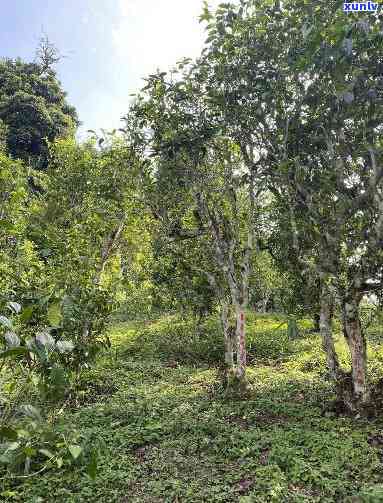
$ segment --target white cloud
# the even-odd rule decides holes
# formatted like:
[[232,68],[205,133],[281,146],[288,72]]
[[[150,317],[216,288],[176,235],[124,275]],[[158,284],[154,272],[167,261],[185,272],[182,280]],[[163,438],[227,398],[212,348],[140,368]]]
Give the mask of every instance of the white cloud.
[[112,35],[117,58],[123,63],[130,65],[129,73],[133,75],[135,81],[154,71],[158,68],[166,70],[173,66],[177,61],[184,57],[196,57],[200,53],[205,36],[203,26],[199,24],[198,17],[202,11],[202,0],[119,0],[120,21],[114,27]]
[[[101,127],[108,128],[121,127],[120,118],[128,109],[131,99],[129,95],[136,92],[144,85],[143,78],[159,69],[166,71],[174,66],[177,61],[185,57],[197,57],[200,53],[206,36],[203,24],[198,23],[198,18],[202,11],[202,0],[116,0],[113,7],[119,11],[113,13],[114,23],[110,32],[103,35],[112,39],[111,63],[115,71],[105,75],[105,84],[103,89],[98,88],[89,94],[82,106],[87,112],[82,130]],[[100,11],[91,13],[106,30],[111,29],[103,21]],[[210,0],[209,4],[214,8],[223,0]]]

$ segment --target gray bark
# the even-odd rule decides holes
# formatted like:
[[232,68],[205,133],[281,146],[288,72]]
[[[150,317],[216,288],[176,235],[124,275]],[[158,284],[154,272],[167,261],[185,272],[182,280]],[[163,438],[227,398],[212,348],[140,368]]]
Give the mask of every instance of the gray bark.
[[362,297],[360,293],[352,292],[346,298],[344,304],[344,312],[343,314],[345,326],[344,328],[351,355],[352,369],[352,377],[354,397],[358,403],[366,403],[369,399],[369,393],[367,381],[367,356],[366,341],[362,329],[359,316],[359,305]]
[[223,329],[225,346],[225,363],[227,370],[232,370],[234,365],[234,354],[233,339],[232,334],[230,328],[228,316],[229,311],[227,302],[223,301],[221,305],[221,321]]
[[[231,224],[218,212],[213,208],[209,208],[202,191],[196,198],[199,208],[200,213],[205,215],[214,238],[215,252],[217,263],[224,275],[230,293],[232,305],[235,311],[236,321],[236,360],[233,366],[233,374],[241,381],[245,382],[246,378],[246,349],[245,326],[245,316],[244,312],[247,307],[249,296],[248,291],[250,272],[250,264],[253,248],[253,236],[254,232],[252,227],[254,207],[254,200],[253,185],[251,184],[250,188],[251,212],[249,218],[249,226],[246,246],[243,253],[243,258],[240,270],[240,275],[236,270],[234,254],[238,242],[231,228]],[[228,361],[231,361],[231,349],[229,340],[225,337],[225,344]]]
[[339,374],[339,364],[332,333],[332,326],[331,303],[330,294],[325,284],[322,286],[321,299],[320,324],[320,332],[322,339],[322,344],[326,355],[327,367],[332,379],[336,380]]
[[245,314],[242,306],[236,306],[236,329],[237,349],[236,376],[241,379],[244,379],[246,374],[246,349],[245,326]]

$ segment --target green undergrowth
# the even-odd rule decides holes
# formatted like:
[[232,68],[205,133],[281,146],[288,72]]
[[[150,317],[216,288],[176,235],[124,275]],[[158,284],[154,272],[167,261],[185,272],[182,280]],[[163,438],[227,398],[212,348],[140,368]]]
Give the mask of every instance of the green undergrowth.
[[[20,480],[5,478],[0,482],[1,501],[22,502],[205,502],[383,502],[383,421],[379,418],[371,420],[337,416],[326,407],[334,397],[332,387],[325,382],[325,368],[318,335],[310,332],[308,323],[301,323],[300,338],[289,341],[282,317],[251,317],[248,324],[250,365],[248,375],[251,388],[250,396],[244,401],[228,399],[222,389],[216,364],[219,360],[221,348],[216,321],[208,320],[196,335],[194,324],[171,317],[151,322],[117,324],[111,330],[112,350],[102,357],[95,368],[84,372],[78,385],[78,401],[65,406],[58,420],[63,428],[75,428],[81,437],[98,448],[98,475],[94,481],[89,478],[81,465]],[[370,345],[371,373],[374,380],[383,375],[383,353],[377,345]],[[344,366],[349,365],[347,350],[339,336],[337,346]]]
[[[167,316],[155,322],[145,322],[138,331],[131,333],[131,337],[125,342],[126,354],[139,355],[143,354],[160,359],[172,359],[184,363],[198,363],[217,364],[221,362],[224,350],[221,332],[220,322],[215,318],[208,319],[200,326],[193,320],[183,320],[173,316]],[[255,315],[250,312],[247,316],[247,350],[250,361],[254,359],[263,360],[283,358],[300,350],[287,335],[287,325],[286,318],[276,315]],[[310,322],[302,321],[299,323],[300,333],[308,332],[311,327]],[[126,325],[122,324],[123,331]]]

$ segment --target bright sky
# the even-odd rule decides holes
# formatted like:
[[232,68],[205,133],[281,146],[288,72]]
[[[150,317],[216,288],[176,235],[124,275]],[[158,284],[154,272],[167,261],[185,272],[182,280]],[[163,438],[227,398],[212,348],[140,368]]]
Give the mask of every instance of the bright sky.
[[[119,118],[126,113],[131,99],[130,94],[138,90],[143,84],[142,78],[159,68],[166,70],[183,57],[194,57],[199,54],[205,37],[203,26],[199,24],[198,17],[202,10],[202,0],[7,0],[2,2],[0,24],[0,57],[20,57],[26,60],[33,59],[38,40],[43,31],[66,57],[57,67],[59,77],[68,95],[68,100],[76,107],[83,125],[82,130],[120,127]],[[210,0],[208,4],[215,8],[221,0]]]

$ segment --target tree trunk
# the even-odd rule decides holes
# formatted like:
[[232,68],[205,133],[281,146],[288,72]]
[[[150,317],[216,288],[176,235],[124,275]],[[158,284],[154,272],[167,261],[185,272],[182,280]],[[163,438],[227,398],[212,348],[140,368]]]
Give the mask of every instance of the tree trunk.
[[[249,298],[248,286],[250,274],[250,265],[253,247],[253,235],[252,222],[254,201],[253,184],[250,184],[251,214],[247,236],[247,244],[243,251],[243,260],[241,266],[241,271],[240,278],[238,277],[235,258],[234,258],[236,247],[238,243],[237,239],[232,235],[230,222],[218,212],[208,207],[202,195],[198,194],[196,198],[202,214],[206,215],[209,225],[214,237],[215,243],[215,253],[217,264],[224,274],[230,294],[232,305],[235,309],[236,321],[236,361],[233,367],[232,375],[228,381],[228,387],[241,393],[247,390],[246,371],[246,360],[245,329],[244,325],[245,319],[244,309],[247,307]],[[227,361],[231,361],[231,349],[229,340],[225,338]]]
[[315,313],[313,317],[313,326],[314,324],[313,331],[316,332],[320,332],[321,330],[321,312],[317,313]]
[[269,297],[267,296],[262,299],[262,313],[267,313],[267,306],[269,301]]
[[234,354],[233,339],[232,334],[230,328],[228,316],[228,306],[226,302],[222,303],[221,310],[221,319],[223,330],[224,335],[225,351],[225,360],[226,372],[231,372],[234,366]]
[[239,379],[244,380],[246,377],[246,351],[245,328],[245,314],[243,308],[240,306],[236,306],[236,329],[237,351],[237,357],[236,374]]
[[123,215],[119,224],[117,228],[112,231],[108,237],[101,251],[101,260],[96,274],[93,281],[95,285],[99,285],[107,262],[112,254],[113,250],[121,235],[124,229],[126,216]]
[[354,293],[346,298],[344,305],[344,315],[345,331],[351,355],[352,367],[352,372],[353,394],[357,404],[364,404],[368,402],[369,398],[369,392],[367,382],[367,360],[366,341],[362,329],[359,317],[359,306],[362,295]]
[[324,285],[322,289],[321,299],[320,322],[320,332],[322,339],[323,348],[326,354],[327,366],[332,379],[336,380],[339,374],[339,364],[332,334],[332,327],[331,304],[327,289]]
[[85,320],[83,325],[82,332],[82,341],[87,343],[89,338],[91,325],[89,320]]

